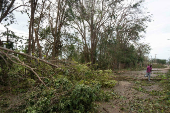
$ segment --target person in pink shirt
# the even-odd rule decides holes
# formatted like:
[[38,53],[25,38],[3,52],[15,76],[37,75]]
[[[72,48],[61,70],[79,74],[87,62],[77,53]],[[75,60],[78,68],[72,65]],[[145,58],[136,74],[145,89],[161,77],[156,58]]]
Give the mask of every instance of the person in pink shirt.
[[148,63],[146,74],[145,76],[148,77],[148,81],[150,81],[150,76],[152,69],[152,65],[149,65]]

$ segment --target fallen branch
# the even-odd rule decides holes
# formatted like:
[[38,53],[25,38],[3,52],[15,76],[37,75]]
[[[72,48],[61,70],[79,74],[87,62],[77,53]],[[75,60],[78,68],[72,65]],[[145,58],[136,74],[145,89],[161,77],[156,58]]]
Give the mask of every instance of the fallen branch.
[[18,54],[29,57],[29,58],[36,59],[38,61],[40,61],[52,66],[58,68],[58,66],[51,63],[42,59],[37,58],[24,53],[17,52],[3,47],[0,47],[0,50],[4,50],[10,52]]
[[[6,53],[2,51],[0,52],[2,53],[11,61],[16,64],[24,66],[31,70],[38,78],[43,84],[43,85],[47,86],[46,85],[41,79],[39,75],[35,72],[33,68],[25,64],[24,62],[20,61],[21,60],[17,57],[13,55],[12,54],[10,58],[9,55]],[[20,62],[21,63],[18,63],[12,60],[11,57],[16,59],[16,60]]]

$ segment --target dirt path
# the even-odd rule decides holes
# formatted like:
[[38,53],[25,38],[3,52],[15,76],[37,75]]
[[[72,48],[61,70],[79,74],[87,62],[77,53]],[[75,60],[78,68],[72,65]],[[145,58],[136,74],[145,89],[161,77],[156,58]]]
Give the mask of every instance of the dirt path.
[[99,113],[130,113],[145,112],[152,112],[154,109],[153,105],[152,107],[153,101],[157,101],[160,97],[159,94],[161,93],[162,89],[160,85],[160,80],[157,76],[164,74],[168,72],[168,69],[153,69],[153,71],[151,75],[151,81],[148,81],[148,78],[143,76],[146,74],[145,70],[141,71],[131,71],[123,72],[122,74],[118,75],[116,75],[116,80],[117,78],[118,83],[114,88],[110,89],[109,89],[111,93],[113,98],[108,101],[110,102],[105,102],[99,103]]

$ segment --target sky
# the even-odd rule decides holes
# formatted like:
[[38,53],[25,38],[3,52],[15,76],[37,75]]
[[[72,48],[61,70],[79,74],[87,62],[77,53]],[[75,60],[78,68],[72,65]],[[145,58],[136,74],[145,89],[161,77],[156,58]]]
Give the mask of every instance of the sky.
[[147,27],[145,37],[144,41],[143,39],[144,43],[149,43],[150,47],[151,45],[151,50],[149,56],[149,58],[156,58],[154,57],[161,59],[167,59],[167,61],[170,57],[170,40],[167,39],[170,39],[170,4],[170,0],[145,0],[146,5],[147,9],[152,15],[152,20],[148,25],[148,29]]
[[[141,40],[141,42],[146,43],[147,43],[151,46],[151,50],[149,55],[148,56],[148,57],[154,59],[152,58],[165,59],[167,60],[170,59],[170,0],[145,0],[145,4],[143,5],[147,8],[146,10],[152,14],[152,20],[149,24],[148,22],[148,28],[146,29],[146,33],[144,34],[145,38]],[[19,13],[15,13],[15,17],[17,21],[17,24],[14,24],[8,27],[9,29],[13,31],[17,34],[20,35],[24,35],[28,36],[28,19],[27,15],[22,15]],[[0,27],[0,32],[4,31],[6,30],[1,24]]]

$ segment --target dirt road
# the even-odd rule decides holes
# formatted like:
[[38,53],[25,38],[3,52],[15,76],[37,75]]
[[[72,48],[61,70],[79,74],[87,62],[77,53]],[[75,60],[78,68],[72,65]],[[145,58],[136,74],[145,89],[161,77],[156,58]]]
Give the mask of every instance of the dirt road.
[[145,112],[143,113],[149,112],[151,113],[157,111],[155,112],[160,112],[162,109],[156,106],[160,106],[161,103],[158,102],[159,98],[161,98],[160,94],[161,95],[163,88],[161,85],[160,79],[158,76],[162,75],[168,72],[168,68],[164,69],[155,69],[157,68],[153,69],[151,76],[151,81],[148,81],[148,78],[143,76],[147,73],[146,72],[145,70],[141,71],[132,71],[122,72],[121,74],[117,75],[116,74],[116,79],[118,82],[118,83],[115,87],[111,89],[107,89],[110,93],[113,98],[108,101],[110,102],[105,102],[99,103],[99,113],[132,113]]

